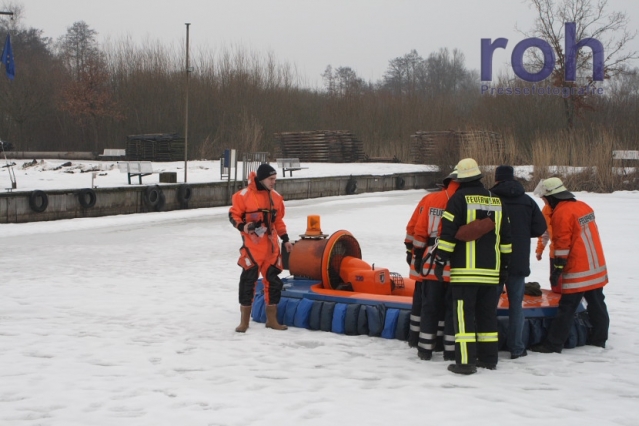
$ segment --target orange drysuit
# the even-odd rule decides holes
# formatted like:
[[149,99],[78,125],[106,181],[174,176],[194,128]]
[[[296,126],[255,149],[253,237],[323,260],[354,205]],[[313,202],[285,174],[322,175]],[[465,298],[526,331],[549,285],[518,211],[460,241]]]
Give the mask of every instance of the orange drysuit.
[[[266,306],[279,303],[283,284],[278,275],[283,269],[278,236],[285,242],[289,241],[285,222],[284,224],[285,209],[282,196],[274,189],[269,191],[255,180],[256,176],[253,171],[249,177],[247,187],[235,193],[232,198],[232,206],[229,211],[229,219],[233,226],[241,231],[243,244],[240,250],[240,257],[237,264],[244,269],[240,278],[240,304],[244,306],[251,306],[256,282],[260,273],[263,279],[264,291]],[[248,223],[254,224],[256,232],[248,234]]]
[[[442,216],[450,197],[455,193],[459,186],[459,182],[451,181],[447,187],[438,192],[430,194],[422,199],[420,203],[422,210],[416,221],[413,232],[413,246],[415,251],[420,250],[424,253],[423,257],[424,261],[422,267],[419,271],[414,271],[414,262],[411,266],[411,277],[418,279],[438,280],[434,273],[434,268],[430,267],[434,258],[427,256],[437,247],[434,247],[436,240],[441,233],[442,225]],[[446,264],[444,271],[444,281],[449,283],[450,277],[450,265]],[[421,275],[426,272],[428,275]]]
[[552,256],[556,259],[566,259],[566,263],[561,276],[561,293],[566,294],[584,292],[605,286],[608,282],[607,269],[598,229],[595,220],[594,212],[587,204],[580,201],[565,201],[559,203],[552,212],[552,242],[554,249]]
[[[415,226],[422,213],[429,203],[429,198],[436,194],[434,193],[428,193],[420,200],[413,213],[406,227],[406,234],[404,242],[407,248],[407,251],[412,251],[414,247],[414,242]],[[409,276],[417,281],[421,281],[422,277],[419,273],[415,271],[415,264],[413,258],[410,263],[410,269]]]
[[414,259],[411,265],[411,275],[421,282],[421,309],[419,315],[418,355],[423,359],[430,359],[433,351],[440,345],[444,346],[444,359],[454,359],[454,331],[452,305],[446,302],[447,284],[450,280],[450,266],[446,264],[444,274],[444,282],[440,282],[434,274],[434,258],[437,239],[441,233],[442,225],[442,217],[449,199],[459,187],[459,183],[451,180],[446,188],[424,197],[420,203],[421,210],[415,222],[413,230],[413,248],[416,257],[421,255],[421,259],[417,259],[417,263],[422,265],[416,271]]

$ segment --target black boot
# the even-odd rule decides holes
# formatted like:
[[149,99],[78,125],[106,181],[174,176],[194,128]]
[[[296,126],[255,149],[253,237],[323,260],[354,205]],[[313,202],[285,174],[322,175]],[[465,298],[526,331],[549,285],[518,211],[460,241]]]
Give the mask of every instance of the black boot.
[[530,347],[530,350],[534,352],[543,353],[561,353],[561,351],[557,351],[552,348],[544,343],[539,343],[541,344],[534,345]]
[[517,354],[511,354],[511,358],[509,359],[516,359],[527,356],[527,352],[525,349],[521,354],[515,355]]
[[482,361],[477,361],[477,367],[484,368],[490,370],[496,370],[496,364],[494,363],[489,363]]
[[427,361],[432,359],[432,351],[426,350],[418,350],[418,355],[419,359]]
[[454,373],[459,374],[468,375],[473,374],[477,372],[477,369],[475,365],[467,364],[451,364],[448,366],[448,370]]

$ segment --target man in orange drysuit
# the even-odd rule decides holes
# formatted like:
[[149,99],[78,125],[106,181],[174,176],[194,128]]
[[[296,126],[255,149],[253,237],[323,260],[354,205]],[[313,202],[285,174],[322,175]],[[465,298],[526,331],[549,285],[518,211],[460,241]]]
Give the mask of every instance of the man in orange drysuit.
[[243,269],[240,277],[239,288],[239,297],[241,316],[240,325],[236,328],[236,332],[244,332],[248,329],[256,281],[261,273],[264,289],[266,319],[266,327],[278,330],[286,330],[287,326],[277,323],[277,305],[280,300],[283,283],[278,275],[282,270],[282,260],[280,254],[278,235],[288,253],[292,248],[283,219],[285,214],[283,198],[274,188],[277,176],[276,170],[266,163],[260,165],[257,171],[250,174],[247,187],[235,193],[232,199],[232,206],[229,211],[230,223],[241,232],[243,242],[238,263]]
[[422,293],[421,289],[422,285],[422,279],[421,274],[415,269],[415,261],[413,253],[414,237],[414,228],[418,218],[427,203],[427,199],[435,194],[431,192],[425,195],[420,201],[416,207],[406,227],[406,234],[404,243],[406,248],[406,261],[410,268],[409,277],[415,280],[415,285],[413,295],[409,326],[408,343],[411,348],[417,347],[418,343],[420,328],[420,318],[422,301],[421,299]]
[[573,194],[567,190],[559,178],[549,178],[544,181],[544,197],[552,209],[552,242],[554,249],[554,267],[551,276],[551,284],[554,288],[561,283],[561,296],[556,317],[554,318],[545,340],[541,343],[531,347],[531,351],[544,353],[561,352],[573,326],[575,313],[583,297],[588,302],[587,309],[592,327],[587,343],[604,348],[608,337],[609,319],[603,288],[608,282],[607,268],[593,209],[585,203],[576,200]]
[[[423,197],[414,210],[406,227],[406,234],[404,243],[406,248],[406,261],[410,268],[409,275],[415,281],[409,325],[408,343],[410,348],[418,347],[420,328],[420,320],[422,308],[422,280],[421,269],[416,267],[416,259],[414,255],[414,242],[415,226],[422,213],[428,214],[428,208],[430,204],[429,199],[440,191],[436,192],[430,192]],[[453,173],[444,179],[444,186],[447,186],[452,179]],[[424,246],[421,246],[421,252],[417,261],[420,266],[424,252]]]
[[431,194],[424,199],[423,208],[418,217],[414,228],[413,241],[414,263],[421,283],[421,308],[419,328],[418,351],[418,357],[423,360],[431,360],[433,351],[444,349],[444,360],[455,360],[455,338],[452,307],[452,300],[448,291],[448,284],[450,280],[449,264],[445,268],[442,282],[434,275],[434,252],[437,247],[437,241],[442,229],[442,217],[449,199],[455,193],[459,186],[458,182],[452,180],[458,175],[455,170],[443,180],[443,187],[441,191]]

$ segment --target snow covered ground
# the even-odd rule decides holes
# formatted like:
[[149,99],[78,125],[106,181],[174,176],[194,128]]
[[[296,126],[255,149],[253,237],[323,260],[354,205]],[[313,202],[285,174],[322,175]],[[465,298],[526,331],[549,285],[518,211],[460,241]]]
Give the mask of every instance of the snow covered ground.
[[[239,320],[237,294],[239,234],[228,224],[227,207],[21,224],[0,224],[1,255],[0,302],[0,425],[343,425],[479,425],[502,424],[531,425],[637,425],[639,416],[639,281],[635,267],[639,250],[639,229],[635,219],[639,206],[638,192],[618,192],[611,194],[575,193],[595,209],[612,282],[604,289],[612,321],[607,349],[585,346],[550,355],[531,353],[526,357],[511,361],[507,352],[500,353],[499,369],[462,377],[448,372],[440,353],[430,362],[421,361],[405,342],[292,328],[283,332],[268,329],[254,322],[245,335],[233,331]],[[286,223],[293,239],[305,231],[307,214],[320,214],[325,234],[346,228],[359,240],[364,260],[406,275],[403,244],[406,222],[424,191],[409,190],[287,202]],[[85,174],[27,171],[18,177],[18,189],[82,187],[65,179],[91,179]],[[540,262],[532,259],[532,279],[546,286],[547,257]],[[368,174],[403,169],[406,165],[352,164],[348,170],[365,165]],[[312,163],[309,170],[294,172],[294,177],[337,172],[329,166]],[[126,183],[126,177],[112,169],[97,186]],[[208,179],[219,178],[219,170],[213,163],[201,172]],[[189,181],[198,181],[196,169],[189,170]]]
[[[24,160],[10,159],[6,162],[3,158],[0,162],[0,188],[11,188],[11,183],[6,163],[15,164],[13,168],[17,184],[17,190],[35,190],[79,188],[92,187],[92,172],[97,172],[93,182],[96,187],[114,187],[127,185],[127,174],[120,172],[117,161],[53,160]],[[437,170],[437,167],[412,164],[384,163],[351,163],[347,165],[334,163],[302,163],[301,166],[307,168],[293,172],[293,178],[370,174],[379,175]],[[187,179],[188,183],[214,182],[221,181],[220,161],[201,161],[188,161]],[[184,161],[180,162],[154,162],[153,167],[154,172],[176,172],[178,182],[184,182]],[[159,183],[159,174],[143,177],[143,184]],[[278,179],[290,179],[289,173],[284,177],[274,161],[272,165],[278,172]],[[237,180],[242,180],[242,163],[238,162]],[[133,178],[132,183],[138,183],[137,178]],[[232,179],[235,175],[235,169],[232,169]]]

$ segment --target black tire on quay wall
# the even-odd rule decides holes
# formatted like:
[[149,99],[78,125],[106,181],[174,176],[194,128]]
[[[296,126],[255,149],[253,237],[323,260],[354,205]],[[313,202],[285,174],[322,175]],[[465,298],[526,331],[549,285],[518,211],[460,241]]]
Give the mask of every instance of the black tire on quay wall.
[[147,187],[144,194],[144,203],[149,207],[154,209],[158,211],[164,207],[165,201],[164,195],[162,189],[157,185],[153,185]]
[[396,189],[400,190],[405,188],[405,179],[402,177],[397,177],[396,180]]
[[351,195],[355,193],[357,189],[357,183],[356,179],[351,176],[346,186],[346,193],[347,195]]
[[94,190],[90,188],[81,189],[78,193],[78,199],[81,206],[86,209],[92,208],[96,204],[97,198],[96,194]]
[[29,198],[29,204],[31,209],[36,212],[43,212],[47,209],[48,205],[48,197],[46,193],[40,190],[35,190],[30,193]]
[[160,190],[159,200],[155,207],[155,211],[159,211],[157,212],[163,211],[166,204],[166,199],[164,193]]
[[188,208],[188,203],[192,196],[192,188],[187,184],[182,184],[178,187],[177,194],[177,200],[181,207],[184,208]]

